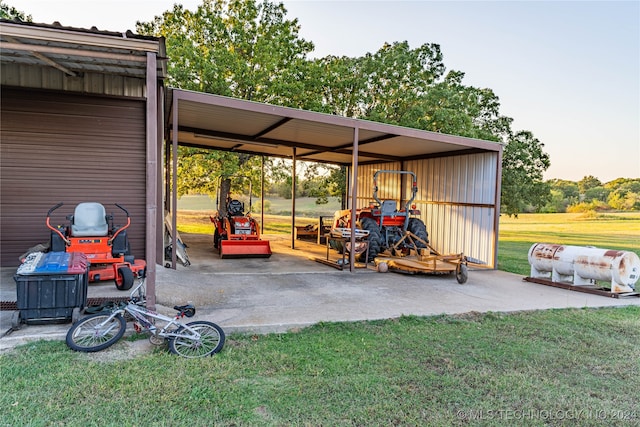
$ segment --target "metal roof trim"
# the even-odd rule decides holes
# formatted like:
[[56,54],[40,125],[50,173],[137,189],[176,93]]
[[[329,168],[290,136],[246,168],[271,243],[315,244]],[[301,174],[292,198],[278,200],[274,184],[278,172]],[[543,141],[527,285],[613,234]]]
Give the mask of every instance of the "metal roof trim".
[[324,113],[267,104],[218,95],[173,88],[169,88],[170,95],[178,102],[182,100],[223,107],[248,111],[282,117],[306,121],[369,131],[385,135],[400,136],[441,143],[490,151],[501,151],[504,145],[503,143],[441,133],[364,120],[332,115]]
[[0,35],[5,36],[17,37],[25,39],[46,40],[52,42],[76,44],[99,47],[159,53],[161,50],[162,38],[137,35],[129,31],[124,33],[118,32],[101,31],[96,29],[84,29],[43,24],[36,24],[0,19]]
[[350,118],[288,107],[274,105],[218,95],[174,88],[168,88],[173,94],[174,99],[178,101],[183,100],[224,107],[231,108],[282,117],[324,123],[353,128],[358,121],[357,119]]

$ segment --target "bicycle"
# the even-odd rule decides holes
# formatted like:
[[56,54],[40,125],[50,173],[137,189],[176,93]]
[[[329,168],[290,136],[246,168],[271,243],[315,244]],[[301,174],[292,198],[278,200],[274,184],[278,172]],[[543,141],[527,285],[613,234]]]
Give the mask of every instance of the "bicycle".
[[[116,305],[111,309],[87,316],[74,323],[69,330],[66,337],[66,344],[73,350],[81,352],[95,352],[103,350],[114,344],[124,335],[126,328],[126,321],[125,316],[132,318],[136,331],[150,333],[150,342],[155,345],[161,345],[167,343],[171,353],[188,358],[194,358],[212,355],[220,351],[225,343],[225,334],[221,327],[212,322],[204,321],[196,321],[184,324],[178,320],[182,318],[194,316],[196,311],[194,306],[190,304],[173,307],[178,313],[172,318],[145,308],[146,299],[144,284],[146,279],[142,278],[137,286],[133,289],[127,302]],[[156,321],[164,322],[164,327],[160,328],[155,325]]]

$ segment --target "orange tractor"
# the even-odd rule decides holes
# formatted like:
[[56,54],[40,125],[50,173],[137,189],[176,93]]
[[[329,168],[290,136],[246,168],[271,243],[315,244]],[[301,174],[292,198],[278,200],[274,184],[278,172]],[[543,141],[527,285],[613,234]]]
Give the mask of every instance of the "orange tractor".
[[[227,196],[225,204],[226,210],[226,215],[218,211],[210,220],[215,224],[214,239],[214,247],[219,250],[220,258],[266,258],[270,257],[272,253],[270,247],[269,241],[260,239],[260,227],[256,220],[251,216],[251,184],[249,184],[249,208],[245,215],[245,208],[244,203],[239,200],[231,198],[230,192]],[[221,186],[219,186],[218,195],[219,200]]]
[[64,203],[59,203],[47,212],[46,225],[51,230],[50,251],[55,252],[73,252],[84,253],[90,263],[89,276],[89,282],[114,280],[118,290],[129,290],[133,284],[135,277],[144,277],[146,270],[146,261],[133,258],[130,254],[130,247],[126,232],[131,222],[128,211],[119,204],[114,204],[126,214],[126,226],[113,226],[113,214],[107,215],[103,205],[96,202],[85,202],[77,205],[73,214],[66,217],[69,222],[68,226],[59,225],[55,227],[51,225],[50,218],[53,211],[61,207]]
[[[369,261],[373,260],[378,254],[386,250],[407,255],[411,250],[416,250],[428,247],[428,234],[424,223],[418,216],[421,212],[412,204],[417,194],[417,179],[415,173],[408,171],[379,170],[373,176],[374,186],[373,197],[376,203],[356,211],[357,228],[368,231],[369,253]],[[408,175],[411,179],[411,197],[400,210],[395,200],[381,200],[378,196],[378,178],[380,174]],[[351,227],[351,210],[345,210],[336,212],[334,228]],[[339,251],[344,251],[343,247],[333,247]],[[407,235],[414,236],[408,240]]]

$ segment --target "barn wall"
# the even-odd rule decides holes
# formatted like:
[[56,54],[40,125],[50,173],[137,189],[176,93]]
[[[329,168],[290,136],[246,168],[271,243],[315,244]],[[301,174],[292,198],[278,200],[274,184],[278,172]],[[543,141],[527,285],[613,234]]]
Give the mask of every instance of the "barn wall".
[[38,67],[15,64],[1,63],[0,68],[0,85],[6,86],[88,93],[145,98],[145,79],[115,75],[86,72],[79,76],[70,76],[57,69],[50,67]]
[[[356,208],[361,208],[369,206],[374,200],[373,195],[374,188],[373,179],[375,172],[382,170],[401,170],[401,166],[400,162],[387,163],[362,165],[358,169],[358,196]],[[382,200],[389,199],[395,199],[398,203],[400,200],[399,188],[401,179],[399,175],[393,174],[384,174],[379,176],[378,187],[378,198]]]
[[132,226],[128,231],[132,252],[137,258],[145,258],[145,198],[146,194],[145,107],[144,101],[17,89],[2,88],[0,139],[0,197],[1,205],[0,226],[1,242],[0,253],[2,266],[18,266],[18,256],[34,245],[49,241],[49,232],[45,225],[47,211],[61,201],[66,205],[55,211],[52,217],[52,224],[67,224],[65,216],[72,213],[76,204],[85,201],[96,201],[102,203],[109,213],[115,214],[117,224],[124,224],[127,218],[113,203],[119,203],[128,209],[132,219]]
[[499,215],[499,207],[495,206],[496,197],[497,163],[498,152],[438,158],[407,162],[406,169],[415,171],[419,177],[417,203],[429,232],[431,244],[441,253],[463,253],[493,266],[494,252],[497,246],[495,225],[496,215]]
[[[358,175],[358,199],[355,207],[360,208],[368,206],[373,199],[373,174],[378,170],[399,170],[412,171],[417,175],[418,191],[414,203],[421,213],[420,217],[426,225],[431,245],[443,254],[461,253],[485,262],[489,266],[494,267],[494,256],[497,246],[496,215],[499,215],[499,207],[495,206],[496,202],[498,153],[494,152],[408,161],[403,166],[398,162],[359,166]],[[411,185],[406,175],[383,175],[378,176],[378,196],[381,200],[394,199],[400,208],[411,195]]]

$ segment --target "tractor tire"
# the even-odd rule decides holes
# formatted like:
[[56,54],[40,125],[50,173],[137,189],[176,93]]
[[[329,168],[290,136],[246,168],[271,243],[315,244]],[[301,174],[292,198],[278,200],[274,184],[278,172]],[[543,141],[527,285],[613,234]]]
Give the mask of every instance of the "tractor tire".
[[[412,233],[421,239],[428,243],[429,243],[428,239],[428,235],[425,224],[420,219],[416,218],[410,218],[408,224],[408,231]],[[416,249],[425,248],[428,247],[420,241],[414,240],[416,245]]]
[[214,232],[214,241],[213,239],[215,249],[219,249],[220,241],[220,235],[216,227],[216,229]]
[[[368,261],[373,261],[376,256],[383,250],[383,241],[380,232],[380,227],[374,219],[368,217],[364,217],[359,220],[359,224],[358,228],[369,231],[368,241],[369,243],[369,252]],[[360,255],[360,260],[358,261],[364,262],[365,253]]]
[[329,242],[330,248],[336,250],[339,254],[343,254],[345,250],[344,246],[341,241],[331,240]]

